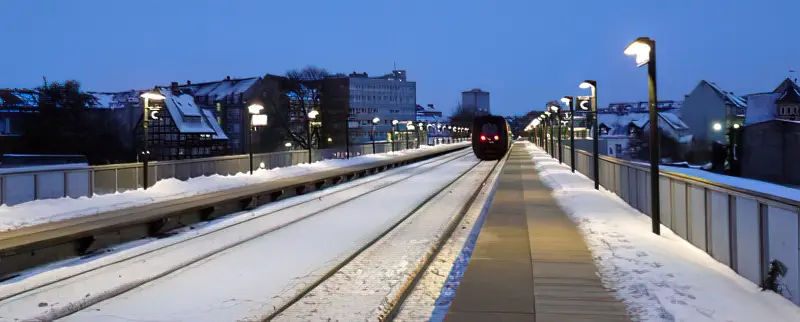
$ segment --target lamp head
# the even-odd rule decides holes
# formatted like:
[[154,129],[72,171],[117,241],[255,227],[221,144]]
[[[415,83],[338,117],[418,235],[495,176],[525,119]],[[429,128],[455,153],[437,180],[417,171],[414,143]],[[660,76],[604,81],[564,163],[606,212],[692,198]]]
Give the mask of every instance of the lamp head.
[[569,106],[571,101],[572,101],[573,97],[571,96],[565,96],[561,98],[560,101],[566,105]]
[[624,54],[630,56],[635,56],[637,67],[640,67],[649,63],[650,59],[650,55],[652,48],[653,40],[647,37],[639,37],[627,46],[625,50],[624,49]]
[[308,118],[311,119],[315,119],[319,114],[319,112],[315,110],[310,110],[312,111],[308,112]]
[[579,85],[579,88],[584,89],[586,89],[595,88],[597,83],[595,80],[586,80]]
[[140,97],[150,100],[164,100],[166,97],[156,90],[152,90],[141,94]]
[[380,118],[376,117],[372,119],[372,123],[374,124],[378,124],[380,122]]
[[719,123],[714,123],[712,126],[713,130],[716,131],[720,131],[722,129],[722,125]]
[[396,125],[400,122],[397,120],[393,120],[392,123],[394,125]]
[[250,114],[258,114],[264,109],[262,105],[256,104],[252,104],[248,106],[249,115]]

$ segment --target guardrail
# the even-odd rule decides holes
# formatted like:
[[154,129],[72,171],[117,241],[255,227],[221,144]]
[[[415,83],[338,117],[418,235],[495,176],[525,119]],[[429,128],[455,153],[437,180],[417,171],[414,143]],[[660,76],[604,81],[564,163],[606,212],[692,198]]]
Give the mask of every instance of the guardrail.
[[[659,176],[659,193],[662,224],[684,239],[749,280],[759,285],[765,280],[771,262],[776,259],[788,267],[788,272],[782,279],[786,289],[782,294],[800,306],[800,202],[780,197],[674,172],[661,170]],[[632,207],[649,216],[651,198],[649,168],[629,161],[601,155],[599,159],[599,181],[601,186],[617,195]],[[592,154],[585,151],[576,150],[576,170],[590,178],[594,178]],[[571,164],[569,146],[562,146],[563,161],[567,165]],[[558,148],[553,155],[558,158]]]
[[[46,170],[0,169],[0,205],[10,206],[34,200],[67,197],[75,198],[123,192],[142,188],[142,162],[110,165],[65,167],[61,166]],[[237,155],[170,161],[153,161],[148,164],[148,181],[151,186],[160,180],[173,178],[181,180],[210,175],[230,175],[249,172],[249,155]],[[255,169],[285,167],[308,162],[308,150],[293,150],[281,152],[254,154],[253,165]],[[372,144],[354,145],[350,147],[350,155],[354,157],[368,154],[389,152],[393,150],[390,143],[376,143],[374,152]],[[344,147],[327,149],[312,150],[312,158],[315,162],[330,159],[342,159],[346,156]],[[394,150],[400,151],[405,148],[413,148],[414,142],[395,142]],[[453,142],[459,142],[464,140],[454,139]]]

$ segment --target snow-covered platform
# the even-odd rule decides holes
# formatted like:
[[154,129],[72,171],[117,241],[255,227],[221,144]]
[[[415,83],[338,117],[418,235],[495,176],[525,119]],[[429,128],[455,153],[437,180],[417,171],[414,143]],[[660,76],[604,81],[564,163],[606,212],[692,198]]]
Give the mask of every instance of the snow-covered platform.
[[594,262],[592,254],[577,227],[563,211],[551,194],[551,190],[544,185],[524,144],[515,144],[498,180],[498,186],[482,227],[473,253],[444,321],[628,321],[627,307],[603,283]]
[[[536,235],[561,231],[552,238],[565,238],[567,230],[564,222],[546,218],[545,213],[557,205],[577,227],[587,245],[603,285],[627,306],[629,317],[637,321],[800,321],[800,308],[790,300],[798,294],[784,294],[787,298],[770,291],[763,291],[755,284],[663,225],[659,236],[652,233],[650,218],[628,204],[620,197],[602,187],[598,190],[594,190],[593,181],[580,173],[572,173],[568,164],[561,164],[536,146],[528,143],[516,143],[515,154],[526,149],[535,169],[523,169],[525,178],[537,178],[551,191],[533,198],[522,195],[506,202],[508,207],[525,202],[528,217],[527,228],[531,236],[538,237],[530,241],[531,254],[535,253],[536,247],[551,244],[555,240],[543,240]],[[539,284],[542,279],[537,272],[537,262],[532,263],[533,286],[534,308],[537,314],[547,309],[557,309],[549,299],[539,300],[548,288]],[[453,308],[458,309],[469,303],[459,303],[460,297],[467,288],[458,288]],[[566,265],[559,263],[558,270],[551,274],[571,274]],[[505,237],[513,226],[509,223],[496,229]],[[485,257],[477,248],[472,262]],[[580,313],[578,306],[560,308]],[[468,279],[475,265],[471,264],[465,275]],[[575,292],[572,296],[585,296],[585,293]],[[565,249],[567,245],[557,245],[555,249]],[[590,318],[585,321],[603,320]],[[480,235],[491,242],[488,236]],[[526,282],[521,276],[520,283]],[[563,289],[568,286],[556,286]],[[479,303],[471,306],[480,307]]]

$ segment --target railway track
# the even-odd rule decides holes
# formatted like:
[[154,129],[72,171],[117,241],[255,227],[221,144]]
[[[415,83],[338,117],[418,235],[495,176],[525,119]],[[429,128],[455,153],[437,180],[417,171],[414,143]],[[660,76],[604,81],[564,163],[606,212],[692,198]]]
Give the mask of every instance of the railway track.
[[[340,190],[327,192],[323,190],[319,195],[309,195],[287,200],[285,205],[277,204],[266,213],[253,216],[215,230],[201,231],[187,238],[171,241],[167,239],[159,240],[160,244],[122,256],[101,261],[85,269],[51,274],[48,278],[40,278],[34,283],[25,283],[0,286],[0,317],[17,315],[23,319],[30,318],[49,320],[65,317],[87,307],[108,300],[208,259],[228,250],[234,249],[251,241],[341,206],[351,201],[401,183],[418,175],[423,175],[454,160],[463,158],[471,153],[462,151],[432,159],[344,185]],[[124,283],[115,280],[117,287],[97,288],[88,291],[81,287],[82,282],[90,281],[114,280],[118,272],[124,272],[132,266],[148,267],[147,260],[155,254],[180,249],[184,246],[202,239],[220,241],[217,237],[244,227],[257,227],[256,221],[277,213],[288,213],[300,208],[308,208],[324,199],[335,199],[335,195],[351,193],[345,200],[324,205],[317,205],[317,209],[301,216],[264,229],[252,229],[246,234],[230,233],[237,236],[226,243],[217,243],[215,248],[193,254],[176,253],[184,257],[174,265],[135,276],[126,275]],[[58,302],[47,295],[57,296],[79,291],[88,295],[77,301]],[[27,311],[36,301],[38,309]]]
[[[505,161],[504,157],[501,161],[485,161],[477,163],[452,181],[403,217],[320,277],[264,319],[268,321],[313,321],[320,320],[335,321],[368,320],[393,321],[397,318],[409,296],[414,292],[422,278],[428,273],[431,265],[439,256],[441,251],[459,227],[466,228],[464,219],[469,210],[477,208],[479,213],[483,206],[474,204],[479,195],[484,194],[484,202],[493,189],[493,183]],[[402,242],[391,236],[402,225],[411,225],[410,221],[424,221],[419,212],[425,207],[430,206],[434,199],[455,191],[463,193],[466,189],[456,188],[469,174],[473,174],[468,196],[460,205],[453,215],[448,217],[443,229],[436,231],[432,238],[435,240],[421,257],[413,259],[408,275],[404,275],[395,282],[394,286],[387,287],[383,281],[376,283],[374,289],[368,286],[359,290],[340,290],[341,284],[350,282],[358,285],[361,281],[356,275],[377,275],[377,271],[370,271],[369,266],[380,267],[379,271],[392,270],[391,264],[385,262],[379,263],[381,250],[377,250],[382,242],[384,247],[402,247]],[[380,304],[374,307],[360,306],[355,303],[365,294],[374,292],[383,297]],[[364,283],[369,283],[375,276],[364,276]],[[482,166],[485,168],[478,174],[472,173]],[[339,281],[331,282],[339,274]],[[491,164],[490,169],[485,172],[487,164]],[[399,260],[394,258],[387,262]],[[372,250],[373,254],[365,254]]]

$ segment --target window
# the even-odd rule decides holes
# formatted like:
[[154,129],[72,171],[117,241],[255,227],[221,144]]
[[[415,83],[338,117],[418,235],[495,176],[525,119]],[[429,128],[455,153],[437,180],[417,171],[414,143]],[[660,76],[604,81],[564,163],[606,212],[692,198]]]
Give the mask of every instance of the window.
[[494,135],[499,134],[498,128],[496,124],[495,124],[488,123],[483,125],[481,130],[481,134],[488,135]]

